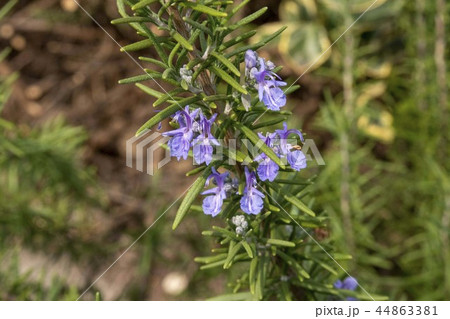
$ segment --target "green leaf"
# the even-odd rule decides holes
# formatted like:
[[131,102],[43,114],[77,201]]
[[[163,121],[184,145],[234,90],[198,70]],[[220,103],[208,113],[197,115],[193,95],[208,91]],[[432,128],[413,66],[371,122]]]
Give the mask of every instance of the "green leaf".
[[257,32],[256,30],[252,30],[241,35],[234,37],[221,45],[219,48],[219,51],[222,51],[236,44],[246,40],[247,39],[255,35]]
[[154,47],[160,58],[161,59],[167,64],[168,57],[158,40],[151,30],[145,25],[143,24],[139,24],[140,28],[142,28],[143,31],[149,38],[153,43],[154,45]]
[[[145,74],[141,75],[135,76],[128,78],[119,80],[118,84],[129,84],[139,82],[141,82],[154,79],[156,74]],[[159,79],[161,76],[159,73],[158,75]]]
[[184,92],[184,89],[180,88],[174,88],[176,89],[172,90],[163,96],[159,98],[153,104],[154,107],[156,107],[162,104],[170,99],[174,99],[178,93]]
[[148,48],[152,46],[153,44],[153,43],[150,39],[146,39],[129,45],[124,46],[119,50],[122,52],[129,52],[136,51]]
[[228,18],[230,18],[246,5],[246,4],[251,1],[249,0],[243,0],[242,2],[237,5],[232,9],[231,13]]
[[175,113],[175,112],[179,110],[179,106],[176,104],[172,104],[174,105],[169,106],[160,112],[158,113],[150,119],[143,125],[140,127],[136,133],[136,136],[138,136],[144,131],[151,128],[152,127],[160,122],[164,119]]
[[308,259],[310,259],[317,263],[317,264],[334,275],[337,276],[338,274],[333,268],[323,261],[316,257],[309,255],[304,256]]
[[233,242],[230,242],[230,247],[227,258],[223,266],[224,269],[228,269],[232,264],[234,258],[237,254],[241,248],[242,244],[242,242],[238,242],[237,244],[232,245]]
[[286,254],[280,250],[277,250],[277,255],[279,256],[297,273],[299,281],[303,281],[304,278],[308,279],[311,277],[310,276],[306,270],[292,257]]
[[183,17],[183,20],[195,28],[199,29],[203,32],[211,36],[211,37],[213,36],[213,32],[209,28],[204,25],[197,22],[187,17]]
[[238,301],[251,300],[252,296],[253,295],[249,292],[241,292],[239,293],[229,294],[225,294],[217,296],[207,299],[209,301]]
[[229,60],[219,53],[217,52],[212,52],[211,55],[212,56],[214,57],[223,64],[233,73],[237,76],[240,77],[240,72]]
[[[118,11],[120,15],[124,18],[128,18],[130,17],[127,12],[126,0],[116,0]],[[139,33],[145,33],[145,31],[143,27],[138,23],[130,23],[130,26],[134,29]]]
[[126,24],[133,23],[151,22],[154,20],[148,17],[126,17],[124,18],[119,18],[111,21],[111,24],[115,25],[128,23]]
[[252,50],[256,50],[260,48],[275,38],[283,32],[288,27],[283,26],[277,31],[271,35],[254,44],[247,45],[236,49],[229,53],[225,54],[225,57],[229,58],[236,55],[244,52],[250,49]]
[[179,43],[177,43],[171,51],[169,55],[168,60],[169,68],[173,68],[173,64],[172,61],[177,52],[180,48],[181,44]]
[[255,132],[249,128],[240,123],[236,122],[234,122],[234,126],[238,129],[256,146],[260,146],[260,150],[263,152],[271,159],[281,168],[284,169],[285,167],[278,156],[276,155],[274,151],[263,142]]
[[255,294],[255,290],[257,273],[258,258],[253,258],[251,262],[250,261],[249,274],[249,284],[250,290],[252,294]]
[[[283,194],[284,199],[285,199],[305,213],[313,217],[315,217],[316,216],[314,212],[308,207],[299,199],[293,195],[288,193],[287,194],[285,190],[282,190],[280,186],[276,183],[272,182],[267,182],[266,184],[276,192],[280,194]],[[279,206],[286,213],[287,213],[279,203],[276,204]]]
[[233,30],[238,28],[255,20],[261,16],[266,12],[268,8],[266,7],[264,7],[249,15],[242,19],[241,19],[235,24],[231,26],[230,26]]
[[281,184],[301,185],[312,185],[313,183],[309,181],[305,180],[298,180],[292,179],[294,180],[282,179],[275,179],[274,183]]
[[196,11],[197,11],[208,14],[209,15],[217,17],[227,17],[227,13],[216,10],[206,6],[202,4],[190,2],[182,2],[181,5],[189,7]]
[[255,295],[258,300],[262,300],[264,295],[264,291],[266,274],[266,269],[265,262],[266,258],[264,256],[259,260],[258,265],[258,269],[255,287]]
[[145,7],[153,3],[159,1],[157,0],[142,0],[140,1],[134,5],[133,5],[131,9],[134,11]]
[[211,173],[212,167],[216,167],[219,163],[216,161],[210,164],[205,170],[201,176],[194,182],[185,196],[178,210],[173,224],[172,229],[176,229],[178,227],[182,220],[188,212],[190,207],[193,203],[197,197],[204,188],[206,180]]
[[235,213],[239,206],[240,205],[239,200],[238,200],[232,196],[229,203],[227,205],[223,211],[222,214],[224,217],[224,218],[228,218],[233,214]]
[[1,19],[7,15],[17,3],[19,1],[15,0],[11,0],[13,1],[7,1],[5,5],[1,5],[3,6],[0,8],[0,19]]
[[169,66],[163,62],[160,61],[149,57],[145,57],[141,56],[140,58],[139,56],[139,60],[152,63],[161,67],[165,69],[166,68]]
[[316,216],[314,212],[308,207],[300,200],[296,197],[292,195],[286,194],[283,195],[286,200],[298,208],[305,213],[311,216]]
[[191,176],[203,171],[205,168],[206,170],[206,166],[200,166],[186,173],[186,177]]
[[226,154],[231,160],[242,163],[244,162],[248,163],[252,163],[253,161],[250,157],[240,151],[233,148],[224,148],[224,154]]
[[276,245],[274,246],[291,247],[295,247],[295,243],[288,241],[277,239],[271,238],[267,240],[267,244]]
[[269,207],[268,207],[270,211],[275,212],[280,212],[281,210],[277,207],[271,204],[269,204]]
[[160,112],[158,113],[149,120],[137,131],[136,135],[138,135],[144,131],[145,130],[149,129],[182,108],[183,107],[187,105],[196,102],[202,97],[196,96],[192,97],[191,97],[183,99],[167,107]]
[[213,262],[217,262],[218,261],[223,260],[227,257],[227,253],[221,253],[223,254],[218,254],[213,256],[199,257],[194,258],[194,261],[200,263],[208,264]]
[[225,263],[225,259],[224,259],[220,261],[219,261],[204,265],[200,267],[200,270],[204,270],[213,268],[221,266]]
[[307,281],[309,282],[301,282],[297,284],[302,287],[311,291],[333,295],[338,295],[339,293],[340,292],[336,289],[331,287],[332,286],[327,286],[322,284],[311,281]]
[[191,51],[193,50],[193,46],[189,43],[189,41],[185,39],[182,35],[177,32],[173,31],[175,32],[172,32],[172,37],[182,46],[189,51]]
[[251,126],[253,130],[255,130],[261,128],[270,126],[275,125],[281,122],[286,121],[286,117],[279,117],[263,122]]
[[157,99],[161,98],[166,95],[162,93],[144,85],[140,83],[136,83],[135,85],[143,91],[148,94],[152,96],[157,98]]
[[229,237],[235,240],[239,240],[239,239],[235,233],[228,230],[224,228],[217,226],[213,226],[212,229],[221,233],[225,236]]
[[252,249],[248,243],[246,243],[248,242],[244,240],[243,239],[242,244],[247,253],[250,258],[254,258],[253,250]]
[[245,94],[249,93],[235,80],[228,74],[221,69],[215,66],[211,66],[211,71],[212,71],[218,76],[233,87],[238,91],[244,94]]
[[208,95],[210,96],[205,96],[203,99],[203,101],[208,102],[223,101],[228,100],[232,100],[233,98],[227,95]]
[[292,85],[288,87],[289,88],[285,90],[284,93],[287,95],[293,92],[294,92],[300,88],[300,85]]

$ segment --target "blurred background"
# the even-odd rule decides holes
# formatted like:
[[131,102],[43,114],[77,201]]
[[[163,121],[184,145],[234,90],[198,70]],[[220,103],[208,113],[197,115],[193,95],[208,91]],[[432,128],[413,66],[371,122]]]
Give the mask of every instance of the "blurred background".
[[[270,10],[253,25],[262,37],[273,32],[283,25],[289,26],[280,38],[262,50],[261,55],[284,67],[280,75],[291,84],[298,78],[301,89],[289,96],[287,109],[294,111],[291,125],[302,129],[316,144],[325,161],[325,166],[309,168],[318,175],[313,190],[317,206],[323,208],[330,217],[329,229],[316,235],[333,239],[338,250],[352,254],[354,258],[345,267],[368,291],[402,300],[448,300],[450,296],[450,216],[449,105],[448,84],[450,5],[444,0],[347,0],[261,0],[250,2],[243,14],[248,14],[266,5]],[[0,294],[0,300],[74,300],[109,267],[138,236],[183,193],[193,180],[183,176],[192,164],[173,161],[151,177],[125,165],[125,143],[153,113],[152,98],[131,85],[118,85],[117,81],[143,72],[72,0],[2,0],[0,7]],[[227,273],[219,270],[199,271],[193,257],[208,254],[213,244],[200,233],[217,222],[200,213],[190,214],[176,231],[170,230],[176,204],[82,297],[94,301],[96,291],[106,300],[202,300],[227,291]],[[88,0],[79,2],[121,46],[140,40],[128,26],[112,26],[109,22],[118,16],[115,1]],[[369,10],[346,33],[341,35],[365,10]],[[133,55],[154,56],[151,48]]]

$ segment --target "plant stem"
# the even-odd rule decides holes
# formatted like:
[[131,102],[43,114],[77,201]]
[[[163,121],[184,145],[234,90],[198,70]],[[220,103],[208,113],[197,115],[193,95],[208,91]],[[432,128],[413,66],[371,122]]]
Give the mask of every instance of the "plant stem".
[[426,52],[427,43],[426,34],[426,28],[424,14],[424,0],[415,0],[415,17],[416,33],[417,37],[416,46],[417,59],[415,61],[415,71],[416,79],[415,84],[417,100],[417,103],[419,110],[425,110],[426,104],[424,98],[424,89],[426,85],[426,74],[425,70]]
[[[436,69],[436,79],[438,91],[438,102],[440,110],[441,128],[442,132],[447,132],[447,109],[448,97],[446,69],[445,52],[445,29],[444,14],[446,11],[445,0],[436,0],[435,29],[435,44],[434,57]],[[440,154],[442,159],[446,159],[446,134],[443,134],[441,140]]]
[[[177,32],[181,35],[186,39],[189,39],[190,35],[189,31],[186,27],[186,25],[177,9],[172,6],[171,5],[168,9],[169,14],[173,17],[173,24]],[[208,71],[204,70],[198,75],[198,80],[200,85],[203,89],[205,94],[209,96],[217,94],[215,87]],[[196,47],[194,43],[193,45],[194,49],[190,52],[188,52],[189,59],[195,59],[201,57],[200,51]],[[224,140],[226,145],[228,145],[228,140],[233,138],[233,133],[231,130],[227,129]],[[235,166],[237,172],[239,176],[242,175],[242,170],[238,162]],[[224,110],[224,106],[222,104],[220,108],[222,112]],[[215,110],[213,111],[220,114],[219,110]]]
[[[441,132],[447,132],[448,95],[445,53],[446,40],[445,35],[445,25],[444,16],[446,9],[445,0],[436,0],[435,27],[435,44],[434,57],[436,69],[436,79],[438,91],[438,102],[440,110],[441,126]],[[445,271],[444,276],[445,280],[444,285],[444,290],[447,295],[450,291],[450,268],[448,264],[450,262],[449,247],[449,240],[448,231],[450,223],[450,195],[448,195],[448,188],[445,180],[443,185],[444,191],[444,207],[441,221],[442,227],[441,235],[443,254],[444,267]],[[441,136],[441,144],[439,148],[440,152],[440,157],[442,165],[445,165],[447,159],[446,156],[448,142],[446,133]]]
[[[345,46],[344,51],[343,87],[344,111],[345,122],[349,124],[343,128],[340,138],[341,172],[340,206],[345,229],[344,232],[347,245],[350,254],[354,255],[354,243],[353,228],[351,216],[351,201],[350,190],[351,168],[349,151],[350,153],[350,137],[353,121],[353,70],[352,70],[354,63],[354,38],[351,30],[348,30],[344,37]],[[347,14],[345,18],[346,25],[351,23],[351,17]]]

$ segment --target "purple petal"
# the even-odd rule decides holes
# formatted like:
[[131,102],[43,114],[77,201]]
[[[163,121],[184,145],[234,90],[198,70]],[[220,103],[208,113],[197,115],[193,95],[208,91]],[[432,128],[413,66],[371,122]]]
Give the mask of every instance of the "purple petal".
[[358,283],[356,279],[353,277],[348,277],[344,279],[343,284],[343,289],[351,290],[353,291],[358,287]]
[[240,202],[240,206],[243,211],[248,214],[252,214],[254,215],[258,214],[262,211],[263,207],[263,201],[261,197],[255,194],[247,194],[242,197]]
[[206,215],[211,215],[214,217],[218,214],[220,213],[222,207],[223,201],[222,196],[216,195],[214,196],[208,196],[204,198],[202,206],[203,210]]
[[291,152],[287,154],[287,159],[290,165],[294,170],[299,171],[307,167],[306,157],[303,153],[303,152],[299,150],[296,150]]

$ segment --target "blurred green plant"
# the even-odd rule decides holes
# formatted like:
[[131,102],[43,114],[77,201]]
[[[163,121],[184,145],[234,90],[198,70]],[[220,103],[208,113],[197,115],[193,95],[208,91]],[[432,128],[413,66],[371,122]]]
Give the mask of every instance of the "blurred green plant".
[[[449,162],[446,157],[449,148],[448,107],[448,50],[444,50],[450,14],[446,1],[382,1],[286,0],[279,5],[281,22],[262,26],[261,31],[269,33],[280,24],[288,23],[289,27],[277,44],[277,48],[286,63],[298,73],[316,69],[313,74],[333,80],[343,88],[333,95],[326,90],[316,124],[333,135],[325,158],[326,166],[320,173],[315,185],[317,201],[328,213],[333,238],[338,248],[353,255],[354,259],[349,263],[350,271],[372,285],[368,290],[383,291],[395,299],[427,300],[445,299],[449,294],[449,215]],[[355,20],[366,10],[365,14],[354,24]]]
[[[1,258],[0,284],[2,288],[0,300],[75,300],[78,293],[76,288],[68,286],[64,279],[55,277],[48,283],[44,283],[44,278],[38,279],[31,276],[31,272],[23,273],[23,267],[19,267],[21,252],[26,248],[44,252],[50,259],[64,253],[76,258],[88,252],[99,252],[100,248],[95,246],[89,238],[90,228],[89,217],[86,213],[88,207],[99,206],[100,202],[92,170],[82,166],[80,159],[80,146],[87,139],[83,128],[67,126],[61,118],[57,118],[35,128],[24,125],[18,125],[0,116],[0,254]],[[12,86],[18,75],[14,73],[8,76],[0,78],[0,115],[11,93]],[[18,1],[10,1],[0,9],[0,18],[4,17]],[[0,52],[0,63],[11,51],[7,48]],[[43,277],[46,270],[42,270]]]
[[352,33],[351,42],[344,44],[359,48],[352,53],[353,81],[361,85],[356,85],[353,93],[355,96],[352,101],[355,108],[363,108],[364,112],[358,112],[357,127],[365,134],[389,144],[394,137],[391,113],[379,102],[386,92],[386,86],[384,80],[391,74],[393,62],[389,57],[395,50],[394,43],[397,37],[393,18],[401,12],[403,1],[371,0],[346,1],[336,0],[285,0],[280,3],[279,12],[280,21],[263,25],[259,29],[261,37],[284,25],[288,27],[277,42],[273,42],[287,65],[301,75],[308,71],[317,70],[317,74],[339,81],[344,65],[349,58],[344,56],[342,43],[347,32]]
[[[231,274],[229,285],[232,293],[212,298],[216,300],[298,300],[326,300],[333,296],[337,298],[352,296],[362,299],[383,298],[378,296],[334,288],[332,284],[339,274],[335,271],[336,265],[330,257],[337,261],[348,260],[350,256],[337,253],[332,242],[325,238],[319,244],[313,236],[324,226],[327,219],[323,214],[316,214],[312,209],[315,204],[308,188],[313,180],[286,167],[272,149],[263,143],[254,131],[258,129],[266,129],[285,120],[291,112],[266,109],[267,103],[258,100],[252,85],[244,82],[241,66],[245,56],[247,82],[253,53],[284,32],[284,26],[251,44],[246,41],[255,35],[255,31],[241,32],[253,21],[265,13],[267,8],[262,8],[248,16],[236,18],[248,2],[216,1],[117,0],[118,10],[122,17],[111,22],[115,24],[129,24],[144,40],[122,47],[123,52],[139,51],[150,53],[149,48],[154,49],[155,58],[146,55],[138,58],[153,65],[153,69],[145,69],[145,74],[122,80],[119,83],[135,83],[138,88],[156,99],[153,106],[161,109],[137,131],[137,135],[144,133],[171,115],[175,119],[170,124],[177,128],[176,120],[183,116],[194,122],[199,111],[206,116],[217,116],[217,122],[211,125],[214,137],[227,141],[235,137],[239,144],[237,149],[231,149],[226,141],[222,146],[224,155],[237,164],[233,166],[222,159],[197,167],[185,175],[200,175],[185,195],[176,215],[173,226],[174,230],[188,213],[208,213],[204,207],[195,205],[196,199],[211,176],[211,172],[220,167],[234,174],[239,185],[236,190],[223,198],[223,208],[218,211],[224,222],[222,227],[215,226],[209,231],[204,231],[203,235],[212,237],[219,246],[212,249],[213,255],[195,258],[197,262],[204,264],[201,269],[221,268]],[[260,179],[258,186],[266,195],[262,204],[264,208],[246,217],[239,212],[239,207],[248,214],[243,207],[243,191],[253,179],[247,170],[256,170],[257,162],[253,154],[246,154],[241,146],[242,139],[261,146],[260,151],[274,162],[280,172],[276,180]],[[140,82],[155,80],[163,80],[170,88],[166,92],[162,87],[155,89]],[[285,94],[296,90],[299,86],[292,86]],[[282,68],[269,68],[276,73]],[[172,153],[178,151],[169,144]],[[194,155],[186,150],[186,157]],[[255,63],[266,63],[255,58]],[[221,182],[215,176],[218,188]]]

